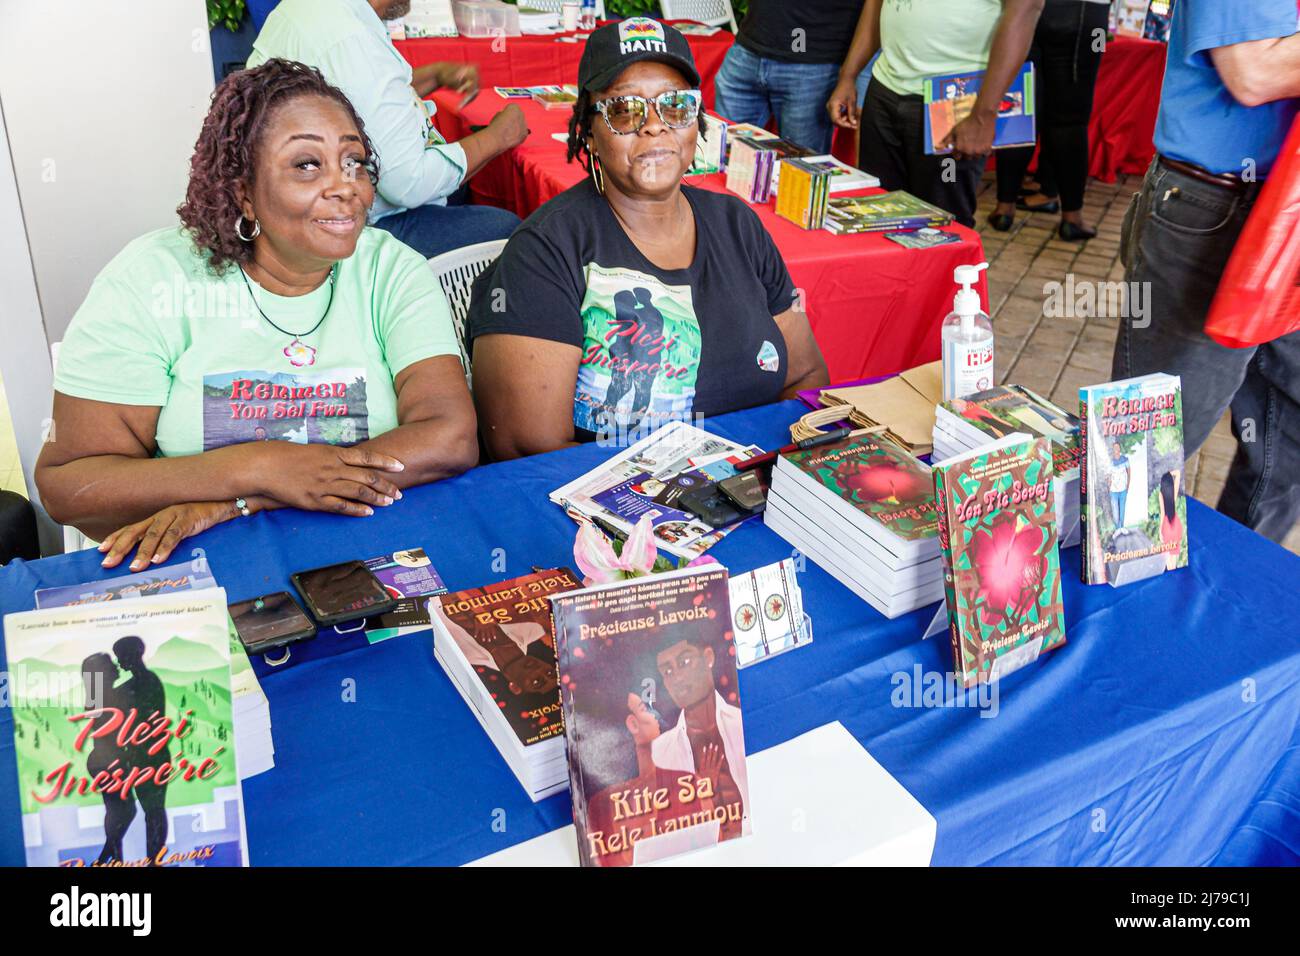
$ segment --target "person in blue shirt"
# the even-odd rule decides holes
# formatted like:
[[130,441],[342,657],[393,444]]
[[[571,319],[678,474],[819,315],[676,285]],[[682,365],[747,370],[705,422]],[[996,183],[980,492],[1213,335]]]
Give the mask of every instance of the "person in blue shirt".
[[491,159],[523,142],[528,130],[521,110],[514,104],[506,105],[486,127],[455,143],[445,142],[432,121],[435,104],[422,98],[441,87],[469,96],[478,91],[478,70],[470,64],[432,63],[413,70],[392,43],[385,23],[409,12],[410,0],[282,0],[265,20],[247,64],[251,68],[276,58],[304,63],[319,70],[330,84],[342,90],[362,120],[376,151],[381,171],[368,224],[386,230],[427,258],[459,247],[508,237],[520,220],[511,212],[490,206],[448,205],[448,198]]
[[1204,333],[1205,322],[1220,280],[1261,187],[1269,175],[1300,107],[1300,44],[1298,0],[1179,0],[1174,9],[1155,143],[1158,152],[1125,216],[1120,249],[1128,283],[1145,283],[1147,314],[1122,321],[1113,357],[1112,376],[1117,379],[1161,371],[1181,376],[1185,453],[1194,454],[1229,407],[1238,447],[1217,510],[1281,543],[1300,516],[1300,332],[1253,348],[1221,347]]

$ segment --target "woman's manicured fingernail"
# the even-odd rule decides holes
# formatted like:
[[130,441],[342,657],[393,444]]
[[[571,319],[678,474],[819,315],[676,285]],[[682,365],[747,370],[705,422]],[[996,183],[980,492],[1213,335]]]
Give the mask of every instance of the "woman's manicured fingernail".
[[395,496],[397,500],[401,500],[403,496],[403,494],[401,490],[397,490]]
[[161,562],[163,559],[163,555],[155,555],[152,559],[152,563],[156,564]]
[[373,509],[368,506],[365,509],[365,516],[372,516],[374,513]]
[[142,562],[138,558],[130,564],[131,571],[140,570],[143,566]]
[[395,499],[384,495],[383,500],[384,506],[392,505]]

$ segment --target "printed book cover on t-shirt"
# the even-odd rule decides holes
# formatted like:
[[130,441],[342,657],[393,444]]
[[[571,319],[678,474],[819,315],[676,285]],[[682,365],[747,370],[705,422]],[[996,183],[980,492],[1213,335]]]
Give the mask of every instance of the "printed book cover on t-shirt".
[[987,451],[934,467],[935,494],[939,502],[940,542],[945,574],[945,591],[955,670],[964,687],[998,678],[1035,660],[1041,652],[1060,646],[1065,640],[1051,457],[1048,440],[1015,435]]
[[1080,389],[1084,465],[1080,483],[1082,532],[1081,573],[1083,583],[1119,585],[1186,566],[1188,560],[1181,388],[1179,376],[1160,373]]
[[241,791],[237,772],[231,697],[228,617],[224,590],[207,590],[10,614],[4,620],[24,840],[29,866],[245,865]]
[[715,566],[647,577],[558,596],[552,600],[558,646],[571,788],[581,863],[588,866],[619,866],[649,862],[748,834],[750,806],[727,572]]
[[442,595],[430,600],[428,605],[509,724],[522,745],[531,745],[564,733],[559,704],[555,649],[549,600],[550,595],[581,588],[581,579],[567,567],[540,571],[504,581]]
[[886,439],[868,435],[850,437],[840,442],[794,452],[781,457],[778,468],[791,466],[810,477],[828,494],[842,499],[856,510],[906,541],[918,541],[935,537],[938,532],[933,483],[929,467]]

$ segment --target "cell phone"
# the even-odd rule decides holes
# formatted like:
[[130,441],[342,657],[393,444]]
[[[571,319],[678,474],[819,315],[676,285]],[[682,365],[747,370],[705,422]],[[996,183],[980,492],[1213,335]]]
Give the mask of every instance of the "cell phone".
[[292,574],[291,580],[312,615],[321,626],[330,626],[390,611],[396,606],[397,600],[361,561],[351,561]]
[[259,654],[315,637],[317,628],[286,590],[230,604],[228,610],[244,648],[249,654]]
[[760,513],[765,509],[769,484],[762,468],[755,468],[722,480],[717,486],[720,492],[739,509],[750,515]]
[[733,505],[719,490],[716,484],[711,483],[701,488],[685,492],[678,499],[679,504],[710,526],[716,528],[724,527],[749,516],[747,512],[738,511]]

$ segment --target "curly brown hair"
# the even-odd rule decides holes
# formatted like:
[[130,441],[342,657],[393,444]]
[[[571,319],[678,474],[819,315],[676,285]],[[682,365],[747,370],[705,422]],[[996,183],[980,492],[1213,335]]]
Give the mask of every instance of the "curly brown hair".
[[185,201],[176,211],[197,249],[208,254],[210,268],[219,275],[232,265],[249,262],[253,244],[240,239],[237,230],[242,214],[238,198],[240,186],[248,187],[254,180],[258,147],[273,112],[299,97],[315,96],[332,100],[342,106],[359,130],[367,158],[364,164],[372,184],[378,181],[378,161],[359,115],[342,91],[328,83],[317,69],[297,62],[272,58],[257,67],[230,74],[215,90],[193,153]]

